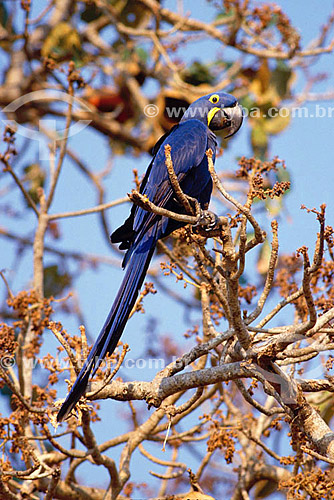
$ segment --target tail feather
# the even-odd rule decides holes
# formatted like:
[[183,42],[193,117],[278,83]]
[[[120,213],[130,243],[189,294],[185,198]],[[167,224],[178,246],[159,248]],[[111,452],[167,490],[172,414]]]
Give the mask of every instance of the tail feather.
[[89,355],[72,388],[61,408],[57,416],[57,421],[60,422],[67,417],[80,398],[85,392],[87,387],[90,375],[94,375],[98,368],[101,361],[107,353],[111,354],[115,349],[122,334],[127,321],[137,299],[139,290],[142,285],[155,248],[156,240],[152,236],[142,243],[133,251],[127,267],[125,276],[103,327]]

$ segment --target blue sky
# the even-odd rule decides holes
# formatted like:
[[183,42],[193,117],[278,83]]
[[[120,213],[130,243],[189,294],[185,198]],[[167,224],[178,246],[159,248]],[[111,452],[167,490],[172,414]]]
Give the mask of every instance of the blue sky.
[[[334,225],[334,202],[333,198],[334,176],[332,153],[334,134],[334,102],[323,102],[319,104],[326,109],[333,107],[332,117],[295,118],[284,132],[271,140],[270,157],[277,156],[285,160],[292,182],[291,193],[286,198],[286,217],[279,222],[280,251],[288,254],[304,244],[313,249],[318,228],[315,216],[300,210],[302,203],[311,208],[319,208],[321,203],[327,203],[327,224]],[[142,174],[149,162],[149,156],[144,154],[137,158],[127,155],[123,157],[112,157],[108,141],[105,137],[101,137],[94,131],[87,130],[70,139],[69,146],[96,171],[103,169],[110,160],[113,164],[113,172],[108,185],[108,200],[123,196],[132,189],[132,169],[137,168]],[[158,316],[156,331],[158,335],[168,334],[172,337],[181,338],[186,329],[195,322],[201,322],[197,312],[192,312],[190,325],[184,308],[159,291],[157,295],[147,297],[145,303],[146,315],[137,314],[128,324],[123,339],[131,345],[130,358],[139,358],[148,342],[145,331],[152,318]],[[108,266],[101,266],[94,270],[88,270],[75,282],[90,337],[94,338],[103,322],[118,288],[123,272]],[[63,238],[58,246],[74,250],[83,250],[88,253],[110,256],[114,254],[101,234],[99,220],[94,214],[84,217],[60,221],[60,227]],[[96,202],[95,193],[91,192],[90,186],[70,162],[66,160],[61,176],[52,212],[61,212],[94,206]],[[332,0],[322,0],[320,9],[318,0],[301,2],[282,0],[279,3],[301,32],[303,46],[317,35],[319,27],[323,25],[333,6]],[[14,293],[25,287],[32,276],[31,258],[27,256],[18,269],[14,269],[14,258],[11,245],[2,241],[1,267],[8,270]],[[125,425],[119,417],[123,410],[122,404],[106,400],[102,405],[101,421],[96,428],[99,439],[115,436]],[[217,161],[217,169],[236,168],[236,157],[251,154],[249,139],[250,128],[245,123],[224,156]],[[179,54],[189,61],[200,58],[204,62],[214,59],[217,45],[209,41],[199,47],[199,43],[191,44]],[[334,55],[323,55],[311,68],[312,72],[329,72],[329,80],[317,85],[317,91],[334,90],[333,77]],[[185,0],[184,11],[189,11],[196,18],[206,21],[212,19],[212,10],[204,0]],[[128,213],[129,207],[123,206],[107,212],[107,218],[111,228],[117,227]],[[123,370],[122,375],[126,379],[137,378],[150,379],[155,370]],[[78,334],[78,325],[76,320],[63,316],[64,327],[73,334]],[[134,480],[143,480],[142,476],[144,468],[135,469]],[[299,75],[296,85],[297,92],[303,89],[303,76]],[[35,144],[29,151],[31,161],[37,158]],[[29,219],[17,223],[17,231],[28,225]],[[55,353],[56,343],[52,340],[45,345]],[[45,2],[32,2],[38,12]],[[65,382],[59,392],[59,398],[66,394]],[[182,294],[182,283],[174,286],[176,292]],[[192,341],[181,340],[185,348],[190,347]],[[117,420],[117,425],[112,425],[110,411]],[[170,1],[165,4],[172,9],[177,2]],[[307,104],[310,110],[315,110],[316,103]],[[54,259],[47,255],[46,263],[53,263]]]

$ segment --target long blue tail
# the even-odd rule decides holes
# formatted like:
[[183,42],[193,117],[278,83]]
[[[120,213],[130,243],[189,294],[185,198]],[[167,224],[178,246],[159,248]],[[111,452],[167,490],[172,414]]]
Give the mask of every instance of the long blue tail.
[[61,408],[57,416],[57,421],[60,422],[67,417],[80,398],[85,392],[87,387],[90,374],[94,375],[99,366],[100,362],[108,352],[110,354],[114,351],[121,336],[129,316],[135,304],[139,290],[142,285],[156,245],[156,239],[151,235],[135,248],[128,263],[125,276],[103,327],[83,367],[80,372],[71,390]]

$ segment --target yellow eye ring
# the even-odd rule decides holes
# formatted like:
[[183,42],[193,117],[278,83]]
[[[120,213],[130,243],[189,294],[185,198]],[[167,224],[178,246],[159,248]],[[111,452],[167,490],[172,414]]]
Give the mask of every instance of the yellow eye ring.
[[218,103],[219,101],[219,95],[217,94],[213,94],[209,99],[210,102],[214,104]]

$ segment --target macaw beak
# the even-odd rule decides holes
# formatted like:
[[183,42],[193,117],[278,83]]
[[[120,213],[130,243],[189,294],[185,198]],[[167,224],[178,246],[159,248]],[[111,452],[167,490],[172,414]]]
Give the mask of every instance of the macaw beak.
[[243,120],[243,111],[241,106],[237,102],[234,106],[221,108],[214,108],[215,112],[210,122],[210,128],[213,130],[222,130],[226,131],[227,135],[223,135],[225,139],[234,135],[240,128],[242,124]]
[[239,103],[236,103],[235,107],[226,108],[222,110],[227,116],[227,126],[226,126],[228,134],[224,137],[225,139],[234,135],[240,128],[242,124],[243,120],[243,110]]

